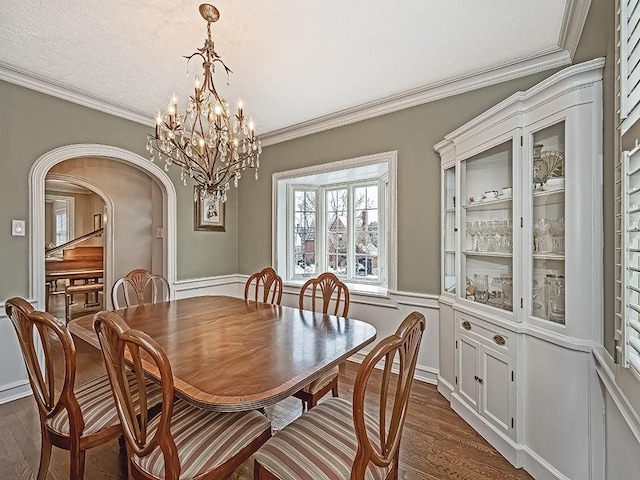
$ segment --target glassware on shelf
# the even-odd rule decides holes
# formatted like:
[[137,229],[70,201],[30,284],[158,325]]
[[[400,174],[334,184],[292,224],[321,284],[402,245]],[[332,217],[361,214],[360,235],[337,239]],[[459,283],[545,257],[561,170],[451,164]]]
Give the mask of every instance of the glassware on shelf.
[[548,274],[546,276],[546,288],[547,310],[547,318],[552,321],[564,324],[565,320],[565,279],[564,275]]
[[544,291],[543,287],[538,280],[533,280],[532,297],[532,305],[533,315],[539,317],[546,317],[546,312],[544,296]]
[[502,287],[502,308],[511,311],[513,310],[513,279],[512,274],[508,273],[500,275],[500,283]]
[[553,251],[552,241],[549,235],[550,220],[544,218],[537,220],[534,224],[534,251],[540,253],[549,253]]
[[480,221],[478,227],[479,233],[479,237],[477,241],[477,251],[482,252],[489,252],[489,237],[488,239],[489,231],[489,227],[488,222]]
[[482,303],[487,303],[489,294],[488,274],[474,274],[475,292],[475,301]]
[[565,229],[564,218],[558,218],[550,220],[549,232],[552,237],[553,246],[552,250],[553,252],[563,254],[564,252],[564,237]]

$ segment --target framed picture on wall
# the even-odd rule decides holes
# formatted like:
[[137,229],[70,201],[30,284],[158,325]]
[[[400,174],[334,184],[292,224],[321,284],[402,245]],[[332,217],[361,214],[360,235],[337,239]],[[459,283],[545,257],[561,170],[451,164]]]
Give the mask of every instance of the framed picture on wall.
[[194,230],[199,231],[225,231],[225,204],[218,199],[214,199],[205,195],[203,200],[201,193],[201,187],[195,186],[194,198],[198,198],[194,203]]

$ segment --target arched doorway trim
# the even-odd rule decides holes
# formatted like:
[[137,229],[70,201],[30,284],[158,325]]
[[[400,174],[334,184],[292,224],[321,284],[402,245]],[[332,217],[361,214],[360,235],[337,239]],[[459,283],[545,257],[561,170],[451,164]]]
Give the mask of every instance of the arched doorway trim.
[[[163,170],[140,155],[114,146],[95,144],[75,144],[57,148],[46,153],[37,159],[30,169],[29,180],[30,203],[29,207],[30,295],[37,299],[39,308],[44,307],[45,289],[44,279],[45,273],[45,263],[43,254],[45,247],[44,217],[45,185],[45,178],[49,170],[58,163],[75,158],[108,158],[132,166],[145,173],[156,181],[161,190],[163,199],[163,225],[165,237],[163,256],[163,275],[168,279],[173,293],[176,277],[176,193],[174,185]],[[107,245],[106,257],[108,274],[113,271],[113,253]],[[111,224],[113,216],[113,203],[109,200],[112,210],[108,220]],[[110,242],[113,238],[113,232],[110,227],[107,238]],[[78,179],[74,179],[72,183],[78,183]],[[109,278],[104,279],[110,285]],[[88,189],[95,189],[95,184]]]

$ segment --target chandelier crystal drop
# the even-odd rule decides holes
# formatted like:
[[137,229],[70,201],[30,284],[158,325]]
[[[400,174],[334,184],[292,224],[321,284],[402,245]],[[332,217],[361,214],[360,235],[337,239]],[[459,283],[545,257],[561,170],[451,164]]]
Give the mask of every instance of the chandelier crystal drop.
[[[219,19],[219,11],[212,5],[202,4],[199,9],[202,16],[207,22],[207,37],[204,46],[186,58],[202,57],[202,79],[196,75],[194,93],[190,97],[183,115],[179,114],[177,97],[173,94],[165,111],[157,114],[155,133],[147,137],[147,148],[152,162],[157,159],[165,162],[165,172],[173,164],[181,168],[181,179],[186,186],[188,176],[195,181],[202,197],[208,196],[226,203],[227,193],[232,183],[236,188],[244,170],[255,169],[255,178],[258,178],[259,159],[262,149],[256,137],[254,121],[245,114],[243,102],[239,100],[236,112],[232,114],[226,100],[218,94],[214,84],[215,65],[222,66],[227,74],[232,73],[216,52],[211,35],[211,24]],[[194,201],[198,198],[195,192]]]

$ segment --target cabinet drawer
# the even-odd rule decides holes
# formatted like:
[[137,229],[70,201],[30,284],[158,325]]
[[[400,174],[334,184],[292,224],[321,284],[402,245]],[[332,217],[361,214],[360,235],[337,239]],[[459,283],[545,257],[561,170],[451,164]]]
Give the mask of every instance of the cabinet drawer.
[[456,311],[456,322],[458,331],[476,338],[480,341],[497,349],[509,350],[511,347],[512,339],[510,333],[478,318],[462,313]]

